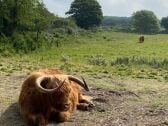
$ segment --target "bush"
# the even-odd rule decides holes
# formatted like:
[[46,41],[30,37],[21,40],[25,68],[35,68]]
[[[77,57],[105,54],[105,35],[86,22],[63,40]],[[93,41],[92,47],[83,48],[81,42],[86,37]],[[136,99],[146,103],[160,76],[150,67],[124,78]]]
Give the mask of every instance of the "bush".
[[13,33],[12,40],[13,46],[17,53],[21,51],[23,51],[25,54],[28,50],[27,49],[27,44],[23,35],[21,34],[15,33],[14,35]]
[[12,44],[9,42],[11,42],[11,38],[9,38],[4,35],[3,34],[0,38],[0,55],[2,56],[6,56],[4,57],[9,56],[14,52]]
[[129,58],[127,57],[121,57],[117,58],[114,62],[111,62],[111,65],[122,64],[128,65],[129,63]]
[[11,56],[11,55],[14,51],[12,46],[13,45],[9,44],[0,43],[0,55],[6,57]]
[[69,26],[72,27],[77,27],[74,20],[71,18],[60,18],[56,19],[53,23],[53,28],[61,28]]
[[88,59],[88,63],[92,65],[103,66],[107,66],[108,64],[108,63],[104,57],[102,56],[104,55],[97,55],[93,56],[90,56]]
[[134,57],[118,57],[113,61],[110,62],[111,65],[122,65],[120,64],[127,65],[145,65],[155,68],[167,68],[168,66],[168,59],[159,60],[155,58],[148,58],[137,56],[138,57],[132,56]]
[[66,63],[70,60],[70,57],[67,55],[62,55],[60,59],[61,62]]
[[79,30],[79,29],[76,25],[73,19],[69,18],[60,18],[56,19],[53,23],[53,28],[57,30],[59,33],[64,34],[78,34]]
[[40,47],[41,47],[41,42],[39,38],[39,41],[36,41],[36,34],[34,33],[28,33],[24,34],[14,33],[11,38],[11,42],[13,45],[14,50],[15,48],[16,53],[27,53],[35,50]]
[[37,42],[34,40],[36,40],[35,37],[36,39],[35,34],[31,33],[28,34],[27,32],[24,36],[25,40],[27,44],[27,47],[28,51],[32,51],[36,50],[37,46]]

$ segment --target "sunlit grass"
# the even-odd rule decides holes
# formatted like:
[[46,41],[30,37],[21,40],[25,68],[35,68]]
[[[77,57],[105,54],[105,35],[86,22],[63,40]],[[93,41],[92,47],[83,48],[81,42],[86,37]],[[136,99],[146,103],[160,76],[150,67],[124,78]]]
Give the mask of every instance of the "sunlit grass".
[[[167,52],[168,46],[168,35],[145,35],[145,43],[138,43],[138,35],[136,34],[115,32],[111,31],[112,32],[104,32],[92,33],[75,36],[67,36],[63,38],[61,45],[57,48],[58,47],[45,48],[38,50],[29,54],[21,55],[16,55],[12,57],[6,58],[2,58],[3,66],[0,66],[0,69],[5,72],[12,72],[16,69],[17,70],[26,69],[30,70],[47,67],[57,67],[61,68],[68,67],[72,67],[67,71],[85,71],[85,69],[92,69],[91,72],[100,72],[104,69],[109,73],[114,75],[123,76],[131,76],[141,78],[148,78],[152,77],[156,79],[155,75],[148,75],[149,71],[156,71],[156,68],[162,74],[164,74],[167,64],[163,67],[155,67],[155,64],[158,63],[163,64],[162,61],[167,60],[168,50]],[[141,71],[144,67],[147,72],[142,72],[137,76],[135,71]],[[165,79],[168,78],[166,74],[162,77]],[[130,61],[127,65],[127,58]],[[11,65],[15,64],[15,68]],[[86,67],[91,66],[88,68]]]

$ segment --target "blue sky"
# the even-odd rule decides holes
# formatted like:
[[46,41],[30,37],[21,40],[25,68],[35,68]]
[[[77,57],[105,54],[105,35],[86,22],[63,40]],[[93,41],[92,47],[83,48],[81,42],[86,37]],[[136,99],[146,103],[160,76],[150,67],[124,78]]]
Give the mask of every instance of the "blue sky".
[[[157,17],[161,19],[163,17],[168,16],[168,0],[98,0],[99,3],[102,7],[103,15],[106,16],[127,16],[127,17],[131,16],[133,12],[144,9],[153,11],[156,15]],[[68,11],[73,0],[43,0],[46,5],[46,6],[49,10],[50,11],[60,16],[65,16],[65,12]]]

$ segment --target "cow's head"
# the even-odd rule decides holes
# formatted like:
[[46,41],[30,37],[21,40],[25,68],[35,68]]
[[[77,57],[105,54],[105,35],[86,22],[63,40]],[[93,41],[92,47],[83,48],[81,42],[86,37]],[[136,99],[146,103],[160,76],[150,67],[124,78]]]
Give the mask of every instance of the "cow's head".
[[38,78],[37,77],[36,83],[36,87],[39,92],[48,94],[48,95],[50,99],[49,99],[53,107],[59,111],[65,111],[69,110],[71,104],[70,101],[69,96],[71,92],[72,91],[73,91],[70,81],[74,81],[74,82],[82,87],[87,91],[89,91],[89,89],[83,77],[81,81],[79,78],[69,75],[62,75],[56,76],[52,75],[50,76],[42,76]]

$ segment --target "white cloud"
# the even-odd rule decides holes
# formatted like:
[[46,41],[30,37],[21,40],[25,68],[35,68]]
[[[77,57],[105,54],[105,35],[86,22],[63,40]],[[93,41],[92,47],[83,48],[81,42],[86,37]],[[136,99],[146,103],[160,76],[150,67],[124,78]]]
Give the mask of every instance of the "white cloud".
[[[115,16],[131,16],[133,12],[144,9],[153,11],[157,16],[157,17],[161,18],[167,16],[168,16],[168,0],[98,0],[98,1],[102,7],[103,13],[104,15]],[[73,0],[44,0],[44,2],[51,12],[53,12],[61,16],[65,16],[65,12],[69,10],[70,6],[70,5]]]

